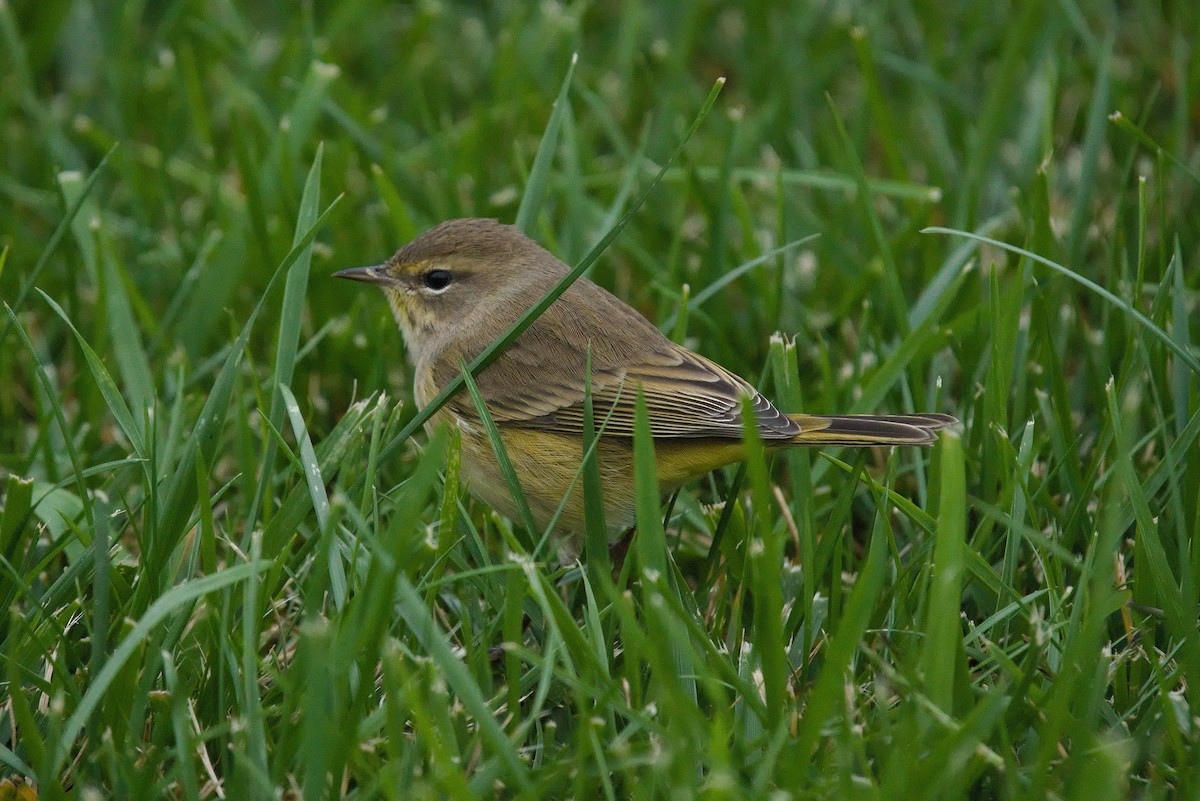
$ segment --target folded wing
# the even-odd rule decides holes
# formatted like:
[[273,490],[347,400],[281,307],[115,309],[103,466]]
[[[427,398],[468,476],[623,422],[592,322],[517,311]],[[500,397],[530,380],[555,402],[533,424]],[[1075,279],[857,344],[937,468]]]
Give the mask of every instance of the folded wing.
[[[741,415],[742,398],[749,397],[760,435],[765,440],[788,440],[800,432],[800,426],[786,416],[742,378],[699,355],[669,343],[644,352],[639,362],[618,370],[599,370],[593,373],[593,410],[596,427],[608,436],[633,437],[637,394],[641,392],[645,399],[652,434],[657,438],[741,438],[744,430]],[[563,382],[555,385],[505,382],[506,391],[492,391],[486,399],[497,425],[544,430],[573,435],[582,435],[584,405],[582,376],[579,382]]]

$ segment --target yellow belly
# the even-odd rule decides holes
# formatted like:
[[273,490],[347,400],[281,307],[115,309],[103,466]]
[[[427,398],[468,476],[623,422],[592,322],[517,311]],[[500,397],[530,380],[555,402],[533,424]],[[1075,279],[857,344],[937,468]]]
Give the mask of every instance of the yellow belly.
[[[582,479],[582,439],[538,430],[503,428],[502,439],[536,524],[543,532],[557,513],[554,529],[560,548],[578,552],[585,526]],[[655,449],[660,491],[671,492],[686,481],[742,458],[742,443],[725,440],[656,440]],[[605,520],[610,540],[615,540],[635,522],[632,442],[626,439],[602,438],[598,447]],[[519,520],[516,506],[498,466],[491,443],[483,433],[462,425],[462,470],[468,487],[477,498],[514,520]]]

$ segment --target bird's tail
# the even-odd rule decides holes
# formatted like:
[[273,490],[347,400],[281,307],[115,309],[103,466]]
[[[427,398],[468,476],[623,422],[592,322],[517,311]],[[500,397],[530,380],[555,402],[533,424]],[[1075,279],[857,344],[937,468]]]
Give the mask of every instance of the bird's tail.
[[936,441],[938,431],[958,423],[957,419],[949,415],[930,413],[902,415],[822,415],[800,414],[788,415],[802,430],[786,444],[801,446],[863,446],[888,445],[930,445]]

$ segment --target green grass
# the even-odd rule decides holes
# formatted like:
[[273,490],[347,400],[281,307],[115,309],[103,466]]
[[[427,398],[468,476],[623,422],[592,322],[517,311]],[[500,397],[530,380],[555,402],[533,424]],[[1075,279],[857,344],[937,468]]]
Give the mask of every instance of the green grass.
[[[1200,242],[1195,4],[864,4],[523,4],[300,4],[0,2],[0,538],[0,800],[22,781],[43,797],[304,798],[1190,798],[1200,791],[1200,549],[1200,353],[1195,346]],[[965,424],[931,451],[790,453],[698,480],[667,505],[641,480],[637,539],[612,570],[599,538],[599,471],[586,459],[576,491],[592,499],[586,564],[560,566],[541,535],[473,503],[463,489],[454,437],[422,434],[406,354],[382,298],[328,274],[381,259],[436,221],[472,214],[514,222],[690,346],[746,376],[790,411],[951,411]]]

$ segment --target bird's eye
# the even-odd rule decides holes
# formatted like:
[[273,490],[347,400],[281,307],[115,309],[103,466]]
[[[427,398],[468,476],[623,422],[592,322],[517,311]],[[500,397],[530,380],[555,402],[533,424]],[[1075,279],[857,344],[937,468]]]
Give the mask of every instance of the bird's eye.
[[442,269],[435,269],[424,272],[423,279],[424,285],[429,289],[435,291],[441,291],[447,288],[450,284],[452,280],[452,276],[449,271]]

